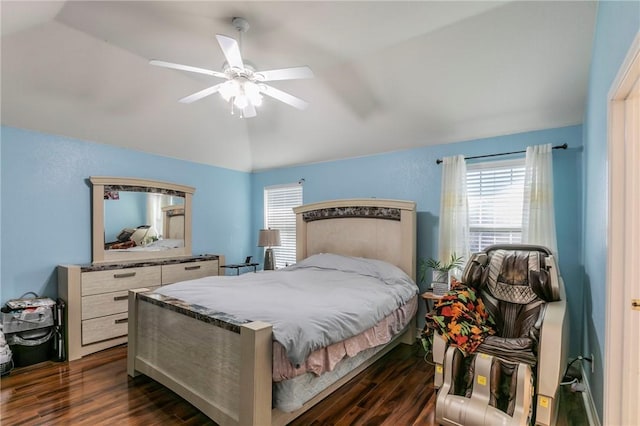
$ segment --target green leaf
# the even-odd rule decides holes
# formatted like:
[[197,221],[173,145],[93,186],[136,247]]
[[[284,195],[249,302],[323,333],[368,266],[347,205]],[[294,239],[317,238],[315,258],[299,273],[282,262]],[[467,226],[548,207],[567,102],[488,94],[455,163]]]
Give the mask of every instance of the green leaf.
[[446,271],[464,266],[464,262],[463,257],[458,257],[454,251],[451,256],[448,262],[443,262],[437,259],[432,258],[424,259],[420,259],[419,264],[419,277],[424,278],[423,272],[428,268],[430,268],[435,270]]

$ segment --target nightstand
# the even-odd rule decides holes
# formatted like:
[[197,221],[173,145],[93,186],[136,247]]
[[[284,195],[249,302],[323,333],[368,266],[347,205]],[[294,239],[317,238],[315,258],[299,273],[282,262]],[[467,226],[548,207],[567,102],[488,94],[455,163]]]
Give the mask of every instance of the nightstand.
[[421,294],[421,296],[425,303],[425,304],[427,312],[431,311],[436,302],[440,300],[443,296],[434,294],[433,291],[427,291]]

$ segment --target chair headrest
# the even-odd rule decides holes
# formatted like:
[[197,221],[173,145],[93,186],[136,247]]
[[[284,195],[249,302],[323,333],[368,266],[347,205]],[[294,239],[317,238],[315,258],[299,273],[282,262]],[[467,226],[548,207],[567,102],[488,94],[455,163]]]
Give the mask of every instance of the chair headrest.
[[557,279],[552,279],[551,274],[557,274],[556,268],[547,268],[547,258],[552,256],[545,247],[521,245],[507,245],[505,246],[492,246],[482,252],[472,255],[465,268],[462,278],[462,282],[477,289],[488,291],[496,298],[509,303],[526,304],[538,299],[550,302],[558,299]]

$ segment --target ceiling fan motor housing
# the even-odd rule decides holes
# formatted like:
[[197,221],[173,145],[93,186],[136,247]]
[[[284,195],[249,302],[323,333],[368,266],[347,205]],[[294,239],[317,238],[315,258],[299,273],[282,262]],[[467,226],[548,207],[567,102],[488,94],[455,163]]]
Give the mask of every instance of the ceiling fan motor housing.
[[242,32],[246,32],[249,30],[250,26],[247,20],[241,17],[234,17],[232,20],[232,24],[237,31]]

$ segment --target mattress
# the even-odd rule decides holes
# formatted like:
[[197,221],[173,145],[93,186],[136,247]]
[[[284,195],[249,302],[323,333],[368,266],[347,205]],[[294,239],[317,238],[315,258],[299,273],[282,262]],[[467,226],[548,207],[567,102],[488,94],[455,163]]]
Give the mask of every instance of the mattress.
[[340,362],[333,371],[317,376],[312,373],[306,373],[289,380],[287,380],[273,384],[273,407],[285,412],[292,412],[302,407],[304,403],[310,400],[331,385],[365,362],[384,348],[384,346],[378,346],[361,352],[353,357],[347,358]]

